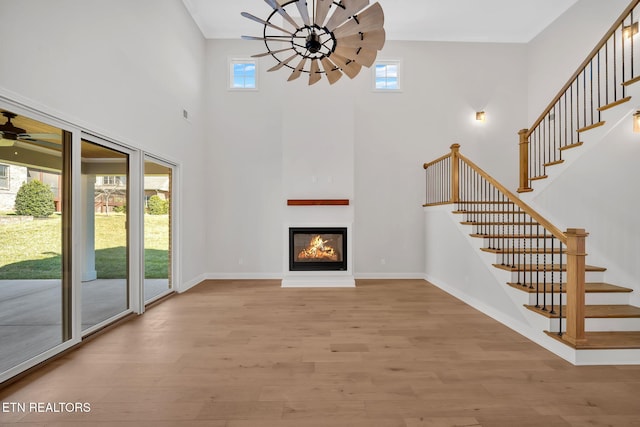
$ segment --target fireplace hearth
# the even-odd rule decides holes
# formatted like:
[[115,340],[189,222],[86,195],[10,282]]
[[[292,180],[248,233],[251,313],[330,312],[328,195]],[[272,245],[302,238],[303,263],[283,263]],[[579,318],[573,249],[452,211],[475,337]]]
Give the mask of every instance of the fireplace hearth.
[[311,227],[303,228],[289,228],[289,271],[347,271],[347,228]]

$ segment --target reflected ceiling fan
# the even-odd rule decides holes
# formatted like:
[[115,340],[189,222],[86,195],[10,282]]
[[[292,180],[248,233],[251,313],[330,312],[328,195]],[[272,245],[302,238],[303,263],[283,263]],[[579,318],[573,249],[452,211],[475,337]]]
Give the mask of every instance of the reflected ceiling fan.
[[[325,74],[331,85],[335,83],[345,74],[352,79],[360,72],[363,66],[371,67],[375,61],[378,51],[383,48],[386,36],[384,29],[384,14],[379,2],[369,5],[369,0],[294,0],[290,1],[264,0],[273,10],[266,20],[261,19],[244,11],[240,15],[263,25],[263,37],[241,36],[246,40],[257,40],[264,41],[267,52],[252,56],[257,58],[271,55],[278,63],[267,71],[275,71],[285,67],[293,70],[287,81],[292,81],[300,77],[302,73],[309,73],[309,86],[317,83]],[[277,22],[276,18],[283,19],[282,23]]]
[[43,140],[61,140],[61,136],[59,134],[51,133],[40,134],[32,133],[27,133],[25,129],[15,126],[11,121],[17,117],[17,114],[7,111],[2,111],[1,114],[6,118],[6,122],[4,124],[0,124],[0,147],[12,147],[17,141],[33,143],[50,148],[60,149],[60,144],[59,144]]

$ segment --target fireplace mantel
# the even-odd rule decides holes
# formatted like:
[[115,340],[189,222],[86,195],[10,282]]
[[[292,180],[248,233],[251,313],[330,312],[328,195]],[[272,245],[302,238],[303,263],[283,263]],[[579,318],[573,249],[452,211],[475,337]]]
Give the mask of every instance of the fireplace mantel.
[[349,206],[350,202],[349,199],[287,199],[287,206]]

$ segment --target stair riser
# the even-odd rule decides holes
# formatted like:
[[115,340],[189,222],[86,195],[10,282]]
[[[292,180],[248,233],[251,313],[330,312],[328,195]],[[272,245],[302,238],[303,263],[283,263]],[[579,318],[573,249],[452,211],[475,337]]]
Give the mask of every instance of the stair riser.
[[[512,272],[510,282],[515,283],[537,283],[542,284],[546,281],[547,285],[551,287],[551,284],[563,283],[567,283],[566,272],[530,272]],[[585,282],[604,282],[604,276],[603,272],[586,272],[585,277]]]
[[[585,321],[585,332],[608,332],[617,331],[621,332],[628,331],[636,331],[640,330],[640,319],[636,318],[587,318]],[[547,319],[542,316],[538,316],[544,319],[544,328],[552,332],[557,332],[559,327],[559,319]],[[562,332],[566,331],[566,319],[562,318]]]
[[[518,249],[529,248],[545,248],[550,250],[552,248],[551,237],[532,239],[517,238],[519,239],[496,237],[492,238],[480,237],[474,237],[475,238],[482,239],[482,247],[489,248],[514,248]],[[560,247],[557,238],[553,244],[553,249],[559,249]]]
[[494,235],[499,234],[526,234],[543,235],[545,230],[541,227],[532,226],[528,225],[471,225],[472,229],[472,233],[481,234],[490,234]]
[[[629,305],[629,293],[587,293],[585,296],[585,305]],[[558,304],[558,298],[561,298],[561,304],[566,306],[566,293],[560,294],[562,295],[549,293],[545,294],[541,293],[538,300],[536,300],[536,293],[530,293],[528,304],[530,305],[543,304],[545,295],[547,304],[551,304],[552,298],[554,304]]]
[[604,331],[636,331],[640,330],[640,318],[587,318],[585,321],[585,331],[591,332]]
[[516,265],[546,264],[549,265],[551,264],[558,265],[562,262],[563,265],[566,265],[566,255],[556,254],[521,254],[516,253],[512,254],[497,254],[495,264]]

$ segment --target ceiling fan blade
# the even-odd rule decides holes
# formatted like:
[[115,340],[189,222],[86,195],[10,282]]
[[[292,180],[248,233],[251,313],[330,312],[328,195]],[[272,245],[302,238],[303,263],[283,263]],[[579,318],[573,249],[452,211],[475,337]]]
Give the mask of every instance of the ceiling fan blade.
[[265,38],[263,37],[249,36],[244,35],[240,37],[244,40],[254,40],[261,41],[282,42],[287,42],[291,43],[291,39],[289,38],[281,38],[283,39],[278,38],[269,37]]
[[291,48],[284,48],[286,49],[274,50],[276,51],[267,52],[253,55],[250,57],[257,58],[268,56],[273,54],[278,53],[284,52],[293,49]]
[[380,29],[364,33],[360,33],[355,35],[347,36],[336,39],[338,45],[345,47],[359,48],[360,47],[370,49],[382,50],[385,43],[386,33],[384,29]]
[[380,4],[376,2],[376,3],[359,14],[355,15],[348,21],[342,25],[336,28],[333,32],[336,38],[354,35],[360,33],[365,33],[371,31],[382,29],[384,25],[384,13]]
[[288,79],[288,81],[292,81],[298,78],[299,78],[306,63],[307,59],[308,58],[303,58]]
[[275,71],[280,69],[286,65],[292,60],[299,55],[296,53],[293,54],[293,55],[283,61],[280,62],[276,65],[268,70],[268,72],[270,72]]
[[294,35],[291,32],[285,29],[275,25],[271,24],[271,23],[264,20],[246,12],[243,12],[240,14],[244,17],[275,29],[290,35]]
[[321,80],[321,75],[317,59],[312,59],[311,66],[310,70],[309,85],[312,85],[316,83]]
[[334,52],[339,55],[352,60],[362,65],[367,67],[371,67],[375,61],[377,54],[376,50],[361,48],[351,48],[347,47],[337,46]]
[[362,65],[361,65],[354,61],[343,57],[337,54],[333,53],[330,58],[336,65],[340,67],[343,72],[350,78],[352,79],[356,77],[362,69]]
[[19,139],[26,140],[52,140],[61,141],[61,135],[56,133],[24,133],[17,136]]
[[334,65],[327,57],[323,57],[321,60],[325,73],[331,85],[335,83],[342,77],[342,73],[339,68]]
[[336,10],[331,17],[327,23],[326,27],[331,31],[332,31],[341,24],[345,22],[350,17],[357,13],[369,5],[369,0],[342,0]]
[[298,8],[300,14],[305,24],[305,25],[310,26],[311,24],[309,16],[308,9],[307,1],[305,0],[297,0],[296,5]]
[[53,150],[60,151],[62,150],[62,143],[57,143],[35,139],[23,139],[19,138],[17,146],[28,147],[36,147],[40,148]]
[[330,7],[333,2],[332,0],[316,0],[316,10],[314,24],[318,25],[319,27],[323,27],[323,24],[327,16]]
[[297,29],[301,27],[282,7],[278,4],[276,0],[266,0],[264,1],[268,4],[275,10],[287,21],[295,28]]

